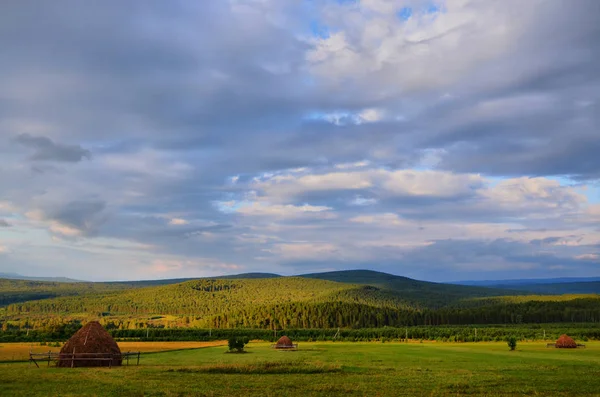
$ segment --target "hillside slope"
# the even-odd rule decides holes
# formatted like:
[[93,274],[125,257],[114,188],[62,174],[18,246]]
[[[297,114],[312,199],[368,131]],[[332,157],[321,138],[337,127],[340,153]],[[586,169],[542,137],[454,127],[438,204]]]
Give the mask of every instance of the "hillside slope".
[[373,271],[347,271],[306,275],[299,277],[282,277],[271,274],[246,274],[237,279],[222,278],[200,279],[171,284],[179,280],[166,280],[102,283],[47,283],[6,280],[0,281],[0,289],[5,297],[1,304],[15,303],[9,310],[14,313],[20,311],[30,312],[113,313],[195,314],[200,315],[216,314],[228,310],[237,310],[245,306],[264,305],[312,300],[320,302],[342,302],[366,304],[371,306],[419,309],[440,307],[466,298],[502,295],[505,291],[476,287],[457,286],[425,282]]
[[507,285],[499,284],[494,286],[494,288],[509,288],[518,291],[540,294],[600,294],[600,281],[588,281],[586,282],[571,282],[551,283],[545,284],[541,283],[512,285],[506,284]]
[[246,307],[304,301],[320,301],[327,300],[329,295],[357,287],[352,285],[322,280],[314,280],[292,277],[283,278],[253,279],[199,279],[178,284],[143,288],[120,291],[111,291],[74,297],[64,297],[12,304],[6,308],[9,313],[25,313],[29,312],[46,313],[67,313],[154,314],[164,314],[204,316],[217,314]]
[[[14,278],[0,278],[0,307],[15,303],[60,297],[65,296],[75,296],[99,293],[103,293],[177,284],[200,279],[192,278],[128,281],[98,282],[65,281],[70,279],[52,280],[25,280]],[[224,279],[264,279],[282,277],[276,274],[266,273],[246,273],[228,276],[219,276],[211,278],[202,278],[199,280]]]
[[[186,326],[210,328],[312,328],[351,327],[355,328],[414,325],[473,324],[490,324],[532,322],[598,322],[600,318],[600,306],[598,296],[491,296],[499,291],[422,282],[375,272],[351,272],[344,274],[325,274],[325,278],[334,278],[361,282],[353,284],[320,279],[315,276],[236,279],[198,279],[177,284],[115,290],[103,290],[79,291],[79,295],[10,304],[0,311],[5,320],[14,326],[28,324],[39,326],[53,326],[55,320],[82,320],[101,317],[115,327],[127,329],[148,326]],[[360,284],[368,282],[375,285]]]
[[354,270],[350,271],[338,271],[321,273],[305,274],[299,277],[373,286],[386,290],[393,291],[401,296],[406,301],[417,307],[441,307],[459,300],[477,297],[484,297],[514,294],[513,290],[437,283],[416,280],[386,273],[368,270]]

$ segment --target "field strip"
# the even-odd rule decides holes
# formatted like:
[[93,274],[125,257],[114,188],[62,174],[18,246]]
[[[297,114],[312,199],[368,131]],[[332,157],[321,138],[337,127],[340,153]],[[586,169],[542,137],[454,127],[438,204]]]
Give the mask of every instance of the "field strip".
[[[139,351],[143,353],[151,353],[204,348],[209,347],[227,346],[227,341],[193,342],[146,342],[128,341],[126,342],[117,342],[122,352],[133,351]],[[56,352],[60,352],[60,347],[53,347],[42,345],[38,343],[4,343],[0,345],[0,362],[24,361],[28,361],[29,357],[29,351],[40,353],[46,353],[49,351]]]

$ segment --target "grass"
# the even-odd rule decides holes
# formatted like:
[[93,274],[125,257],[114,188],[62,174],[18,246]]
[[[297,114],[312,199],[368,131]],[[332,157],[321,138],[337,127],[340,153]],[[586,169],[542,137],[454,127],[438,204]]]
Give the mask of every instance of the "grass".
[[[117,342],[122,352],[133,351],[139,351],[144,353],[191,349],[195,349],[207,347],[223,346],[227,345],[227,341],[189,342],[148,342],[127,341],[123,342]],[[55,347],[44,345],[43,346],[38,343],[5,343],[0,345],[0,362],[13,361],[28,361],[30,350],[35,353],[45,353],[49,351],[56,352],[60,351],[60,347]]]
[[234,395],[255,396],[321,396],[326,395],[367,396],[432,396],[461,395],[512,396],[516,395],[563,396],[600,396],[600,342],[589,342],[586,349],[565,350],[546,348],[544,343],[519,343],[516,351],[510,352],[506,343],[432,343],[414,344],[392,343],[301,343],[297,352],[284,352],[272,350],[267,343],[250,343],[247,348],[250,354],[238,355],[224,354],[227,347],[215,347],[144,354],[139,367],[135,366],[107,369],[29,367],[26,363],[0,363],[0,394],[15,396],[56,395],[67,396],[228,396]]

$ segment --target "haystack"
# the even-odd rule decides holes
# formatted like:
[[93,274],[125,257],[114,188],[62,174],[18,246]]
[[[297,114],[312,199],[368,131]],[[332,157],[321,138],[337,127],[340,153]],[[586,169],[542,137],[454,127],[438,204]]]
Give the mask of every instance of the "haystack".
[[295,348],[290,338],[286,336],[282,336],[277,342],[275,346],[276,349],[291,349]]
[[558,348],[577,348],[577,344],[572,338],[565,334],[562,334],[556,342],[555,347]]
[[[120,366],[122,362],[120,349],[115,341],[99,322],[95,321],[89,322],[78,331],[65,343],[60,352],[60,358],[58,364],[61,367],[86,367],[109,366]],[[101,361],[97,358],[105,358]]]

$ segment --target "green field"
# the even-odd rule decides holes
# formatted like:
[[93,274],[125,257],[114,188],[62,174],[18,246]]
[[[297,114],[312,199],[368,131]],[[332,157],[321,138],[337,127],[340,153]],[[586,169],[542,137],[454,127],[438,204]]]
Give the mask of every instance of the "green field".
[[585,349],[565,350],[546,348],[545,343],[519,343],[516,351],[510,352],[505,343],[447,344],[425,343],[301,343],[298,352],[281,352],[270,349],[268,343],[252,343],[247,346],[248,354],[225,354],[226,347],[217,347],[147,354],[142,357],[142,365],[109,369],[63,369],[43,366],[39,369],[24,363],[0,364],[0,395],[15,396],[50,395],[145,396],[309,396],[313,395],[384,396],[490,395],[495,396],[530,395],[549,396],[600,396],[600,342],[590,342]]

